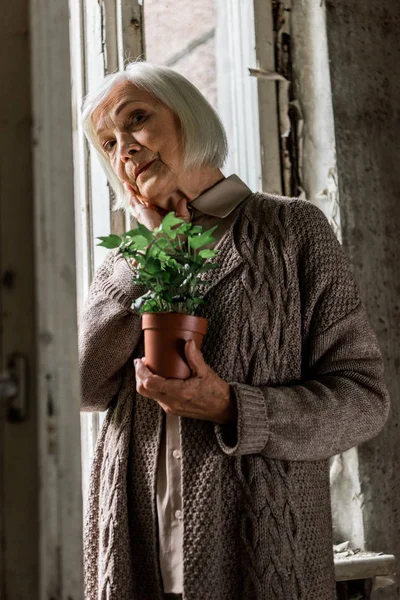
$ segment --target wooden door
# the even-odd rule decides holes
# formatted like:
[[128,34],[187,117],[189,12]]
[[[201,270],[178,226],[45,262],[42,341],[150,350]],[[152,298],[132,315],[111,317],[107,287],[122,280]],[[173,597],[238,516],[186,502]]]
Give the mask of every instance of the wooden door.
[[68,3],[58,0],[43,4],[38,1],[15,0],[4,5],[0,28],[0,75],[1,81],[0,110],[0,228],[0,596],[3,600],[82,599],[82,526],[79,421],[80,396],[77,363],[77,346],[72,141]]

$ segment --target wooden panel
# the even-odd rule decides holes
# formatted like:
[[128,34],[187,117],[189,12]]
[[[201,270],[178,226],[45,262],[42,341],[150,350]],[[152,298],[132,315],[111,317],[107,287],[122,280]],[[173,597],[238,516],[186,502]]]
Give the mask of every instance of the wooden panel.
[[249,68],[256,66],[255,37],[255,16],[252,3],[243,3],[238,0],[230,1],[222,0],[216,3],[217,13],[215,57],[216,61],[217,109],[227,133],[229,153],[226,165],[223,170],[226,175],[237,173],[253,191],[261,190],[263,185],[261,171],[259,111],[257,81],[249,75]]
[[27,357],[31,376],[28,389],[29,405],[29,420],[12,424],[6,421],[6,403],[0,399],[0,598],[9,600],[28,598],[35,600],[39,599],[38,508],[37,433],[35,379],[35,316],[32,183],[30,78],[29,51],[29,1],[16,0],[2,5],[2,16],[0,20],[0,75],[1,84],[0,105],[0,136],[3,141],[0,151],[0,373],[6,368],[8,357],[14,352],[21,352]]
[[[281,165],[279,135],[277,92],[277,83],[273,80],[260,79],[257,80],[258,94],[261,162],[262,172],[262,192],[278,194],[282,193]],[[276,71],[274,41],[273,12],[271,0],[254,0],[254,15],[256,63],[253,67],[271,72]]]
[[143,13],[141,3],[137,0],[116,0],[118,25],[118,48],[119,62],[120,70],[127,61],[139,58],[144,58],[143,27]]
[[[88,2],[80,0],[84,11],[85,18],[83,24],[84,28],[83,33],[85,42],[82,59],[85,65],[85,80],[86,86],[84,92],[86,94],[97,88],[103,80],[106,73],[106,58],[107,48],[105,36],[106,31],[105,24],[106,14],[112,14],[111,8],[105,13],[104,3],[98,2]],[[90,241],[92,245],[94,258],[93,265],[95,271],[104,259],[107,250],[97,247],[96,238],[102,235],[106,235],[110,230],[110,192],[107,180],[95,153],[90,147],[86,146],[88,160],[86,165],[88,181],[87,196],[86,200],[90,203],[90,224],[92,237]],[[78,242],[79,243],[86,243],[86,239]],[[75,163],[81,158],[75,157]],[[115,4],[115,0],[112,1],[109,5]]]
[[[84,97],[101,83],[106,75],[123,68],[125,60],[129,58],[136,58],[142,55],[142,8],[137,0],[124,1],[118,0],[101,0],[97,2],[87,2],[83,0],[78,0],[71,3],[71,23],[72,89],[74,137],[76,231],[77,288],[78,312],[82,309],[94,271],[99,267],[105,256],[107,251],[97,246],[97,237],[111,232],[122,233],[129,225],[123,212],[111,212],[112,194],[109,185],[95,154],[88,144],[83,133],[81,119],[81,109]],[[83,497],[87,498],[91,462],[97,437],[105,414],[86,413],[81,415]]]
[[82,572],[82,510],[79,420],[80,394],[77,351],[74,199],[69,32],[69,6],[62,0],[31,0],[31,38],[34,156],[35,242],[38,329],[37,336],[37,350],[38,362],[36,376],[38,399],[40,490],[40,586],[41,598],[68,599],[78,600],[83,597]]

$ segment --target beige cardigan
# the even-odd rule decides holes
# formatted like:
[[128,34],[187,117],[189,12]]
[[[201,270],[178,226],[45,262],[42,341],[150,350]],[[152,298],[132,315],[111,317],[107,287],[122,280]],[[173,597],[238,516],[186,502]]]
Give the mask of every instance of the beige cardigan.
[[[208,303],[201,313],[211,319],[203,350],[207,363],[230,384],[239,409],[236,427],[215,426],[209,422],[182,418],[181,428],[184,529],[184,600],[334,600],[334,587],[328,458],[376,435],[386,421],[389,405],[379,347],[368,323],[347,261],[323,214],[309,202],[255,194],[244,205],[237,218],[218,245],[220,266],[204,289]],[[136,394],[132,358],[143,354],[140,318],[130,308],[132,299],[142,292],[132,283],[130,272],[121,256],[111,253],[96,275],[80,325],[83,410],[108,410],[95,454],[85,532],[86,600],[162,600],[157,544],[157,520],[155,499],[156,469],[163,415],[158,404]]]

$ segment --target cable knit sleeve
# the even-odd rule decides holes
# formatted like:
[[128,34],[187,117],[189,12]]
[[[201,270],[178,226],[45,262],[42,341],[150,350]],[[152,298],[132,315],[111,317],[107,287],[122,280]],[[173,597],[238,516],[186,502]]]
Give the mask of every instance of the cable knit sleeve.
[[346,258],[325,217],[315,206],[302,202],[293,206],[291,231],[295,238],[292,242],[295,248],[302,308],[301,312],[303,339],[303,379],[287,385],[267,386],[251,386],[240,383],[231,383],[232,394],[237,404],[238,418],[236,427],[216,426],[217,439],[223,451],[230,455],[261,453],[270,458],[285,460],[317,460],[324,459],[358,445],[379,433],[388,417],[389,401],[383,375],[383,364],[376,337],[369,324]]
[[135,284],[132,279],[132,274],[124,258],[112,250],[107,256],[103,264],[96,273],[90,289],[88,298],[79,320],[79,341],[82,405],[82,411],[105,411],[121,387],[123,368],[131,357],[141,334],[140,316],[131,309],[132,301],[144,292],[143,287]]

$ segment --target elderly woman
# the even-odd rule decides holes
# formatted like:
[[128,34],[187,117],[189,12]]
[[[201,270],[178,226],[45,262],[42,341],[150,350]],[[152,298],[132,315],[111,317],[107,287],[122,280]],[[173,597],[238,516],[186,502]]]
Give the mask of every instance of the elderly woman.
[[345,256],[321,211],[308,202],[252,192],[235,174],[225,178],[221,171],[226,153],[226,137],[218,116],[196,88],[172,70],[143,62],[128,65],[125,71],[108,76],[99,90],[87,98],[84,110],[85,131],[98,154],[117,197],[117,207],[130,210],[138,221],[150,228],[157,227],[167,210],[208,227],[217,224],[218,269],[214,270],[206,291],[207,304],[198,312],[210,320],[202,353],[189,341],[185,351],[192,375],[186,381],[166,380],[150,372],[144,362],[140,317],[130,306],[143,290],[133,282],[130,268],[118,252],[112,251],[96,274],[81,321],[81,361],[84,411],[108,411],[94,457],[85,535],[86,600],[159,600],[172,597],[187,600],[331,600],[335,599],[328,458],[377,435],[386,420],[389,407],[380,353]]

